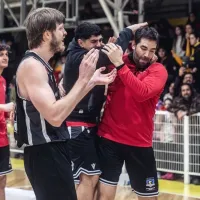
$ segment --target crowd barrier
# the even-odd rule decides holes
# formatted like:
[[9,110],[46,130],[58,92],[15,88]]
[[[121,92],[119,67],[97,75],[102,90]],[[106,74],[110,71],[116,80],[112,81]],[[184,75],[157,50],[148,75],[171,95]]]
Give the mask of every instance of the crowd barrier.
[[170,172],[178,174],[184,174],[184,183],[187,184],[190,182],[190,175],[200,176],[200,114],[196,114],[191,116],[185,116],[180,120],[177,119],[174,114],[170,113],[166,111],[157,111],[154,120],[154,129],[153,144],[157,166],[158,171],[166,172]]
[[[184,183],[187,184],[190,182],[190,175],[200,176],[200,113],[190,116],[186,116],[179,120],[175,117],[175,115],[166,111],[156,111],[154,119],[154,125],[153,144],[157,166],[158,171],[165,172],[169,172],[184,175]],[[11,146],[10,151],[14,154],[23,154],[23,146],[20,150],[16,146],[12,136],[10,139]]]

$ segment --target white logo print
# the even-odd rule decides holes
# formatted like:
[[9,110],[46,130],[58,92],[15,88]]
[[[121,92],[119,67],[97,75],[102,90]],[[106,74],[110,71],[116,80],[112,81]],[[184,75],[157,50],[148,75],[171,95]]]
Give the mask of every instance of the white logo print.
[[74,169],[74,164],[71,160],[71,166],[73,172]]
[[79,114],[83,114],[84,112],[81,108],[79,111]]
[[91,164],[92,168],[95,169],[96,163],[92,163],[94,164]]

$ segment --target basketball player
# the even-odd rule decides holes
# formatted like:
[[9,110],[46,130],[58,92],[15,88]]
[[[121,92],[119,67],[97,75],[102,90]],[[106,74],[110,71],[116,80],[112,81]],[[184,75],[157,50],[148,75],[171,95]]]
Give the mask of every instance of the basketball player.
[[99,53],[98,50],[93,49],[86,54],[80,64],[79,71],[79,77],[73,87],[64,98],[59,99],[58,89],[53,76],[53,71],[48,62],[51,57],[57,52],[62,52],[64,49],[64,39],[67,33],[64,28],[64,15],[60,12],[51,8],[40,8],[32,12],[28,17],[26,23],[26,32],[30,50],[25,55],[19,66],[16,76],[17,98],[16,97],[17,107],[16,115],[17,125],[17,130],[18,143],[28,145],[24,150],[24,157],[25,169],[36,196],[36,200],[73,200],[77,199],[74,184],[71,168],[71,163],[67,149],[67,140],[71,136],[63,122],[72,111],[78,102],[97,84],[108,84],[113,81],[116,75],[115,70],[108,74],[101,74],[102,68],[95,71]]
[[6,178],[6,174],[11,173],[12,169],[10,162],[10,158],[9,143],[7,135],[6,121],[5,117],[5,113],[9,113],[13,111],[14,109],[14,103],[9,103],[5,104],[5,99],[6,99],[5,95],[6,89],[6,82],[4,78],[1,75],[3,71],[8,65],[9,58],[8,56],[9,46],[1,44],[0,45],[0,198],[1,200],[5,200],[5,194]]
[[98,152],[99,152],[100,165],[102,172],[100,178],[98,200],[114,200],[116,191],[116,187],[119,179],[124,161],[125,162],[131,185],[137,195],[139,200],[146,199],[156,200],[158,193],[158,184],[155,159],[152,147],[153,125],[153,119],[155,112],[156,104],[162,92],[167,79],[167,73],[165,67],[158,63],[150,64],[157,48],[159,35],[154,28],[145,27],[136,31],[135,36],[135,42],[134,51],[128,55],[123,56],[123,52],[120,47],[112,44],[107,44],[102,50],[109,58],[118,72],[115,80],[108,89],[108,94],[103,117],[98,130],[99,140],[98,142],[99,146]]
[[[73,175],[74,175],[75,183],[79,183],[77,186],[77,195],[79,200],[87,199],[88,200],[93,200],[94,191],[99,179],[100,171],[99,163],[95,145],[95,139],[97,131],[97,125],[99,121],[100,113],[102,107],[105,100],[104,92],[106,87],[102,86],[97,86],[89,93],[83,99],[75,108],[72,113],[68,116],[67,121],[68,130],[71,134],[71,139],[69,142],[69,148],[72,161]],[[64,88],[67,94],[77,79],[79,71],[79,66],[84,54],[92,48],[100,49],[103,45],[102,40],[101,30],[98,25],[84,22],[78,26],[75,31],[75,36],[73,40],[69,45],[67,52],[67,56],[64,75]],[[130,26],[121,31],[117,39],[116,44],[119,44],[122,48],[124,53],[133,37],[133,34],[139,27],[147,25],[147,22]],[[97,68],[111,64],[110,60],[108,58],[104,53],[100,53]]]

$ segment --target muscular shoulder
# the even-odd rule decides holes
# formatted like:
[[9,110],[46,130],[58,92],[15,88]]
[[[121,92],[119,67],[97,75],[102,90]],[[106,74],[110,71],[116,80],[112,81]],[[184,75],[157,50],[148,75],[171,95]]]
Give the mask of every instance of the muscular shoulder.
[[40,77],[46,79],[48,78],[46,70],[44,66],[37,60],[31,57],[29,58],[28,58],[21,62],[18,69],[17,73],[17,77],[21,79],[21,78],[23,79],[27,79],[35,77],[40,78]]

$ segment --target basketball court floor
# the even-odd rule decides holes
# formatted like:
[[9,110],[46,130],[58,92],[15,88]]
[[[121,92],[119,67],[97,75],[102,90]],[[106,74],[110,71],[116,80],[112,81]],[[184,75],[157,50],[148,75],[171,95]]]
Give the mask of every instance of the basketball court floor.
[[[24,168],[23,165],[23,160],[19,159],[13,159],[15,158],[11,159],[14,171],[8,175],[7,182],[6,194],[7,200],[35,200],[35,197],[29,182],[25,174]],[[181,182],[175,181],[171,181],[159,180],[160,190],[160,194],[158,200],[200,200],[200,186],[190,185],[185,185]],[[129,186],[123,186],[123,174],[120,183],[118,187],[116,198],[115,200],[137,200],[137,199],[136,195],[132,192]]]

